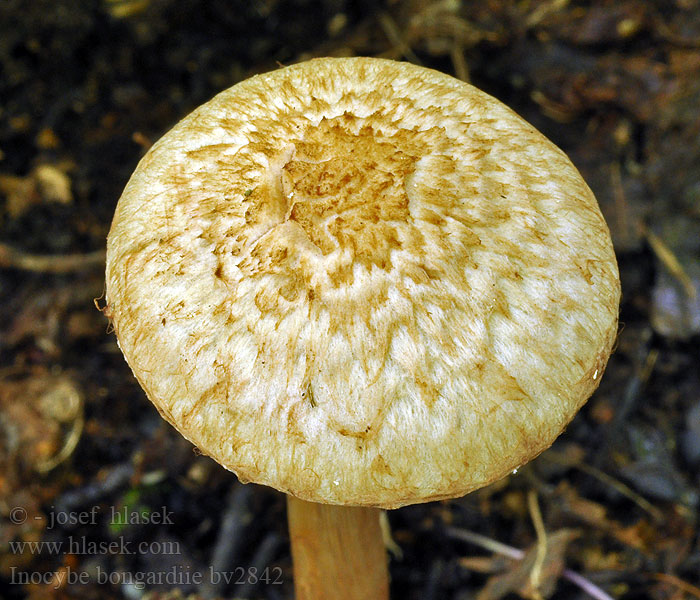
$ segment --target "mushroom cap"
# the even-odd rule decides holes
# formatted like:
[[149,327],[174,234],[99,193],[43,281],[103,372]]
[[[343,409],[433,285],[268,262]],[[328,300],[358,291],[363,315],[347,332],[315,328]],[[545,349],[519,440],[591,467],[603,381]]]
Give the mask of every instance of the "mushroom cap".
[[313,60],[249,78],[221,93],[186,117],[150,149],[132,176],[118,204],[107,244],[107,303],[120,346],[134,374],[163,417],[203,451],[244,480],[264,484],[311,502],[389,507],[460,496],[503,477],[551,445],[599,383],[616,336],[620,286],[610,235],[594,196],[565,154],[498,100],[448,75],[410,64],[371,58],[327,58]]

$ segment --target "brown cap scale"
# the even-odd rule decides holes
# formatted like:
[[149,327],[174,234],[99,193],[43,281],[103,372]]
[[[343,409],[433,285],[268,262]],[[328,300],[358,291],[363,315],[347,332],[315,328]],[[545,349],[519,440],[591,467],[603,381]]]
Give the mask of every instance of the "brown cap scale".
[[312,60],[243,81],[194,111],[154,145],[135,171],[119,202],[108,240],[107,300],[122,352],[151,401],[183,435],[243,480],[266,484],[308,502],[388,508],[465,494],[502,477],[549,446],[598,385],[616,336],[620,287],[610,236],[593,195],[567,157],[537,131],[497,100],[447,75],[409,64],[371,58]]

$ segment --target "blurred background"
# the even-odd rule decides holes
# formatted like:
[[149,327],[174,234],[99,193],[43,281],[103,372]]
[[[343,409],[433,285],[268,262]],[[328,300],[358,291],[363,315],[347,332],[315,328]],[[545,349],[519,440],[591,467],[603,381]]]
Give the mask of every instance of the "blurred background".
[[[508,104],[566,151],[592,187],[609,224],[620,263],[623,291],[619,340],[600,389],[549,452],[504,481],[459,500],[402,508],[388,514],[393,597],[402,599],[597,598],[680,600],[700,597],[700,153],[700,0],[375,0],[1,0],[0,5],[0,598],[170,599],[185,598],[290,599],[293,595],[284,496],[265,487],[245,485],[196,450],[160,418],[133,378],[93,300],[103,295],[104,246],[113,210],[130,173],[149,146],[190,110],[246,76],[315,56],[369,55],[412,61],[469,81]],[[533,586],[538,543],[547,550]]]

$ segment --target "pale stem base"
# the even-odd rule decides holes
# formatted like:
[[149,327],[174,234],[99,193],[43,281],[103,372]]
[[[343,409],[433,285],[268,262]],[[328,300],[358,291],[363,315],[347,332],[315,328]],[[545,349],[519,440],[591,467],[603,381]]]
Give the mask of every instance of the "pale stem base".
[[293,562],[296,600],[389,600],[389,590],[387,558],[379,522],[380,509],[372,508],[334,506],[303,501],[287,495],[288,518]]

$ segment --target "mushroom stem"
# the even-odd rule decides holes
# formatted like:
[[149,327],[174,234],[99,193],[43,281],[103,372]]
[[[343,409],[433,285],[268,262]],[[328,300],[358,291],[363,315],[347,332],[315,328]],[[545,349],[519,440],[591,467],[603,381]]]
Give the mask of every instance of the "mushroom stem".
[[295,582],[295,599],[301,600],[388,600],[389,594],[387,558],[379,522],[379,508],[337,506],[308,502],[287,495],[288,517]]

